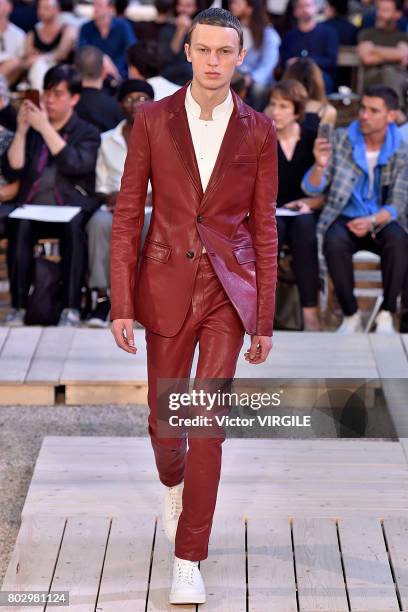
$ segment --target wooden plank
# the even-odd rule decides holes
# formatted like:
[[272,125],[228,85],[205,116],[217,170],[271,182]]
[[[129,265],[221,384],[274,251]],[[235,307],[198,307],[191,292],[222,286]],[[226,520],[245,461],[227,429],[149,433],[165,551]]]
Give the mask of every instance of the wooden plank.
[[0,383],[0,406],[15,406],[19,405],[48,406],[54,405],[55,401],[55,387],[48,384],[41,385],[20,383],[8,384]]
[[399,596],[402,604],[402,609],[408,610],[408,516],[403,516],[384,520],[384,528],[386,540]]
[[388,336],[378,336],[375,334],[371,334],[370,341],[376,361],[379,374],[382,380],[382,390],[396,433],[399,438],[408,437],[408,412],[406,409],[406,399],[408,395],[408,363],[403,343],[407,341],[404,335]]
[[[39,516],[28,517],[23,519],[1,589],[3,591],[13,590],[18,591],[26,591],[37,590],[49,592],[52,575],[57,561],[59,548],[62,540],[65,523],[65,518],[54,516]],[[36,606],[26,606],[16,607],[12,606],[9,610],[24,612],[38,612],[44,607]]]
[[348,605],[342,570],[340,553],[338,545],[336,526],[334,520],[309,518],[304,520],[295,519],[293,523],[293,531],[294,549],[300,612],[315,612],[319,611],[330,612],[348,612]]
[[118,519],[114,518],[112,522],[108,545],[98,599],[97,610],[103,610],[103,612],[133,612],[137,610],[144,611],[146,601],[153,541],[155,529],[155,518],[152,514],[138,519],[122,517]]
[[352,610],[356,612],[399,612],[399,607],[380,522],[380,520],[367,519],[340,519],[339,524],[339,533],[348,593]]
[[108,538],[111,519],[104,517],[91,516],[74,517],[68,518],[60,552],[52,583],[52,590],[69,590],[69,606],[59,606],[59,610],[65,610],[71,612],[95,612],[97,596],[103,565],[104,556]]
[[46,381],[58,384],[60,379],[64,364],[75,332],[75,328],[65,328],[52,327],[44,329],[40,338],[34,358],[31,364],[26,377],[26,382],[42,382]]
[[119,385],[111,384],[107,385],[99,383],[95,384],[88,383],[86,384],[70,384],[66,385],[65,398],[66,405],[105,405],[116,404],[123,405],[134,404],[141,405],[139,404],[147,405],[147,396],[148,388],[146,384],[130,384],[122,383]]
[[205,612],[215,611],[230,612],[246,612],[246,579],[245,566],[246,562],[245,539],[245,524],[244,517],[234,514],[234,510],[231,506],[229,516],[219,516],[216,510],[212,527],[209,544],[209,557],[199,563],[206,589],[206,603],[200,605],[199,610]]
[[284,519],[264,521],[251,516],[247,521],[248,565],[248,606],[249,612],[297,612],[296,589],[293,555],[291,537],[291,529],[289,521]]
[[174,545],[169,542],[166,536],[162,525],[161,516],[158,517],[151,571],[151,575],[146,612],[163,612],[181,610],[185,612],[196,612],[196,604],[173,605],[169,604],[169,594],[171,589],[174,560]]
[[23,383],[32,360],[42,332],[42,328],[38,327],[25,327],[21,328],[10,329],[8,334],[0,356],[0,382],[8,383],[13,382]]
[[[61,384],[71,384],[79,382],[131,382],[135,383],[147,380],[145,342],[140,333],[135,334],[135,343],[138,350],[136,355],[130,354],[118,348],[109,329],[102,330],[94,329],[76,329],[69,352],[66,359],[61,377]],[[140,332],[143,330],[134,330]]]
[[4,344],[6,339],[9,332],[9,328],[5,327],[0,327],[0,360],[1,358],[1,354],[2,348]]

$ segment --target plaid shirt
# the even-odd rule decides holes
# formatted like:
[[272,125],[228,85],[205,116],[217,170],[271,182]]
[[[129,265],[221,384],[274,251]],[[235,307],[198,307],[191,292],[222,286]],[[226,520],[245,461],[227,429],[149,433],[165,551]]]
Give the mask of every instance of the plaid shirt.
[[[327,275],[327,267],[323,252],[323,242],[325,233],[331,224],[335,221],[349,201],[358,177],[363,171],[353,160],[353,146],[349,139],[348,130],[344,128],[335,131],[331,160],[324,174],[324,188],[308,189],[304,176],[302,183],[302,188],[305,193],[312,196],[323,191],[327,192],[327,199],[321,212],[317,228],[318,252],[320,277],[323,282]],[[392,205],[396,210],[398,215],[396,220],[408,234],[407,224],[408,202],[408,145],[402,141],[400,146],[388,159],[387,163],[380,168],[379,190],[381,195],[380,207],[386,205]],[[375,233],[379,232],[385,226],[393,219],[377,227]]]

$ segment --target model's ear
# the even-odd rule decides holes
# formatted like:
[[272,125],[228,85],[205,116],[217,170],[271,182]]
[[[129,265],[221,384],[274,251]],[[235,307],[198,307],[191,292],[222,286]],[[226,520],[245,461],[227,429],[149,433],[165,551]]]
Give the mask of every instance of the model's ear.
[[238,59],[236,65],[236,66],[240,66],[243,62],[248,49],[244,48],[239,52]]
[[192,61],[190,53],[190,45],[187,43],[185,43],[184,46],[184,50],[186,55],[187,61],[191,63]]

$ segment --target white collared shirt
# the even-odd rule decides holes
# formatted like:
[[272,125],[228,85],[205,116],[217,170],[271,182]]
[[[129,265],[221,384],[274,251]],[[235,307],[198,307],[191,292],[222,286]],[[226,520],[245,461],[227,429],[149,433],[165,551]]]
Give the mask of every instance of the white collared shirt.
[[[96,167],[96,191],[99,192],[109,194],[120,190],[121,181],[128,148],[123,133],[123,128],[126,123],[126,119],[124,119],[114,128],[101,134],[101,143],[98,152]],[[151,185],[149,180],[147,194],[151,192]]]
[[204,120],[200,119],[201,109],[200,105],[196,102],[191,93],[191,83],[186,92],[185,104],[189,126],[199,170],[203,191],[205,191],[212,173],[234,105],[230,88],[228,94],[225,100],[214,108],[212,112],[212,120]]

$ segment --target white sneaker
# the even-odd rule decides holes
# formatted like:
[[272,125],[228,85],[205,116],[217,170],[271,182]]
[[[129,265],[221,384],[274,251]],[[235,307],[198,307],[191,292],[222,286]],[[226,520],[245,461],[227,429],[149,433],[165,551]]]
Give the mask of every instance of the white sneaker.
[[380,310],[375,320],[376,326],[375,333],[387,335],[394,335],[397,333],[393,325],[393,318],[391,312],[384,310]]
[[6,326],[11,327],[20,327],[24,325],[24,321],[26,310],[24,309],[18,309],[12,308],[4,319],[2,323]]
[[80,314],[79,310],[66,308],[62,312],[58,324],[59,327],[78,327],[80,323]]
[[363,332],[361,314],[359,310],[356,313],[350,316],[344,316],[342,324],[336,329],[336,333],[343,335],[354,334],[352,333]]
[[184,485],[184,480],[180,483],[172,487],[166,487],[166,491],[164,500],[163,515],[163,524],[164,530],[169,541],[174,543],[179,518],[182,511],[182,496]]
[[170,604],[176,604],[205,603],[206,599],[205,587],[198,565],[198,561],[194,561],[186,560],[175,557],[173,572],[173,580],[169,598]]

